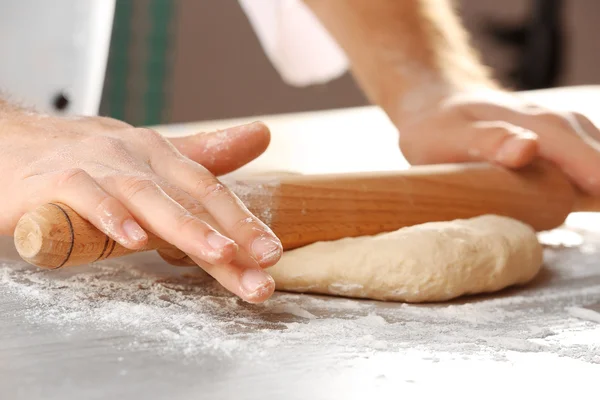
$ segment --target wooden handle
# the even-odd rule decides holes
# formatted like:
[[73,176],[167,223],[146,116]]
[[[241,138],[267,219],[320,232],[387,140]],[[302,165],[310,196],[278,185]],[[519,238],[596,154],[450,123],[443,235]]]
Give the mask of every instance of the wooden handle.
[[[600,210],[600,203],[595,200],[578,201],[577,193],[562,172],[550,164],[541,162],[515,172],[491,164],[460,164],[414,167],[404,171],[384,173],[304,176],[300,175],[288,175],[281,177],[258,177],[226,182],[256,216],[269,225],[281,240],[285,251],[319,241],[334,240],[347,237],[376,234],[422,223],[474,217],[485,214],[498,214],[521,220],[539,231],[551,229],[561,225],[571,211]],[[15,243],[21,257],[32,264],[48,268],[81,264],[128,254],[132,252],[115,243],[65,205],[47,204],[22,217],[15,232]],[[170,262],[186,264],[191,261],[183,253],[156,237],[152,237],[144,250],[159,249],[159,253]]]
[[576,199],[575,204],[572,211],[583,212],[596,212],[600,211],[600,198],[594,197],[580,193],[579,192]]
[[[45,268],[57,268],[78,265],[126,255],[136,252],[120,245],[100,231],[68,206],[58,203],[51,203],[39,207],[35,210],[26,214],[18,221],[14,234],[15,245],[21,257],[26,261],[37,266]],[[162,257],[169,262],[176,265],[188,265],[192,262],[185,254],[168,243],[150,233],[147,246],[137,251],[159,250]]]

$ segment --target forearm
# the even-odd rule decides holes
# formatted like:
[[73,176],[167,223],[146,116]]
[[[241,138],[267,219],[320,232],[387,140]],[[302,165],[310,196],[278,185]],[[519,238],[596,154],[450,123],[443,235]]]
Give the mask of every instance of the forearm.
[[371,101],[382,106],[398,126],[402,121],[434,104],[451,92],[470,88],[496,86],[469,45],[467,35],[449,2],[445,0],[304,0],[344,49],[350,60],[355,77]]

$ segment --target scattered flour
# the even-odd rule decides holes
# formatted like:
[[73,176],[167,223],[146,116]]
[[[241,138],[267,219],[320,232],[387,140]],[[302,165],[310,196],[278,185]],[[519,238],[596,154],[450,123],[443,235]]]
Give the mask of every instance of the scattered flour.
[[556,229],[551,231],[545,232],[540,232],[538,235],[538,239],[542,244],[546,246],[561,247],[574,247],[582,245],[583,241],[582,235],[578,233],[571,230],[565,229]]
[[[467,356],[484,355],[501,360],[505,351],[512,350],[529,352],[548,351],[585,360],[593,360],[589,347],[565,350],[560,342],[536,343],[559,332],[571,330],[561,319],[539,318],[542,307],[563,307],[577,303],[577,295],[568,291],[564,297],[558,296],[546,304],[543,295],[538,300],[535,291],[527,296],[507,295],[504,299],[479,297],[459,303],[422,306],[374,302],[281,293],[264,305],[252,306],[229,295],[200,270],[185,273],[166,267],[159,271],[143,271],[133,263],[113,261],[71,270],[45,271],[21,264],[0,266],[0,286],[16,303],[13,314],[33,324],[40,324],[71,332],[81,330],[121,332],[127,335],[126,345],[159,351],[173,356],[198,357],[210,353],[226,358],[234,354],[252,357],[263,357],[283,346],[302,346],[352,349],[357,352],[399,351],[405,349],[422,349],[431,352],[453,352]],[[579,331],[583,326],[575,324]]]
[[353,292],[358,291],[363,289],[363,285],[359,284],[351,283],[350,284],[346,283],[342,283],[338,282],[339,283],[333,283],[328,286],[329,292],[334,294],[341,295],[346,295]]
[[451,353],[459,357],[480,357],[505,361],[507,352],[543,352],[591,363],[600,363],[597,323],[582,319],[568,318],[568,314],[580,317],[581,307],[600,300],[600,277],[597,273],[595,257],[583,257],[577,248],[548,248],[546,252],[546,268],[532,284],[525,288],[510,289],[495,295],[474,296],[443,304],[416,305],[353,300],[342,298],[278,293],[264,305],[249,305],[229,294],[199,269],[169,267],[156,256],[148,254],[107,261],[89,266],[52,271],[42,270],[17,262],[0,263],[0,298],[8,315],[3,316],[31,325],[72,335],[82,332],[99,332],[102,336],[120,337],[119,346],[158,352],[175,357],[204,358],[208,355],[267,360],[280,349],[285,347],[300,351],[327,351],[352,359],[358,354],[403,351],[421,351],[425,354]]
[[269,178],[259,184],[252,185],[244,183],[240,181],[227,181],[226,184],[238,197],[244,204],[248,205],[252,212],[265,224],[270,225],[273,220],[273,214],[277,207],[277,197],[273,195],[274,191],[279,187],[280,183],[279,179],[275,178]]
[[567,307],[567,311],[571,316],[593,322],[600,323],[600,313],[595,311],[591,309],[579,307]]
[[288,314],[297,316],[302,318],[309,319],[314,319],[318,318],[314,315],[295,304],[282,303],[277,305],[270,308],[270,312],[277,314]]

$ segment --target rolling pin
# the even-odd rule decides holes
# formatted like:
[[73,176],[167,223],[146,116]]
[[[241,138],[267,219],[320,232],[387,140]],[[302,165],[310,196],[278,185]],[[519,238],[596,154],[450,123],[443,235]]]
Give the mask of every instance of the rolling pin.
[[[492,164],[451,164],[414,167],[403,171],[333,175],[288,175],[280,177],[255,177],[225,181],[254,214],[267,224],[281,240],[285,251],[319,241],[328,241],[342,238],[376,234],[427,222],[469,218],[484,214],[496,214],[511,217],[526,223],[539,231],[555,228],[562,224],[570,212],[600,210],[600,202],[579,194],[562,172],[548,163],[541,162],[514,172]],[[58,204],[46,204],[24,215],[18,222],[14,235],[15,245],[21,257],[29,263],[46,268],[55,268],[82,264],[133,253],[107,237],[66,205]],[[182,265],[191,263],[186,255],[156,236],[150,235],[148,245],[139,251],[158,250],[162,257],[175,264]]]

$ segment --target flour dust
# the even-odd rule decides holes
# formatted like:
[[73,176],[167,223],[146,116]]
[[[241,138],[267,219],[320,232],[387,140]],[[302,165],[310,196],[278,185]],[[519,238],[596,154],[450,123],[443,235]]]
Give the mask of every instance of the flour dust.
[[582,339],[600,335],[600,325],[571,316],[569,307],[578,307],[600,297],[600,277],[591,278],[575,268],[565,272],[556,266],[559,258],[562,265],[579,252],[575,249],[563,249],[560,257],[557,250],[549,249],[547,271],[528,287],[506,291],[496,295],[471,297],[450,303],[425,305],[398,304],[293,294],[278,293],[264,305],[249,305],[227,293],[199,269],[166,267],[157,257],[146,254],[84,267],[52,271],[42,270],[20,263],[6,263],[0,266],[0,288],[16,304],[11,315],[30,324],[72,333],[84,330],[122,336],[125,347],[158,352],[173,357],[194,359],[210,354],[222,357],[260,358],[267,361],[283,347],[308,351],[318,349],[339,350],[343,354],[419,351],[434,358],[437,353],[450,353],[460,357],[482,357],[503,361],[507,351],[551,353],[591,363],[600,363],[600,349],[597,342]]

